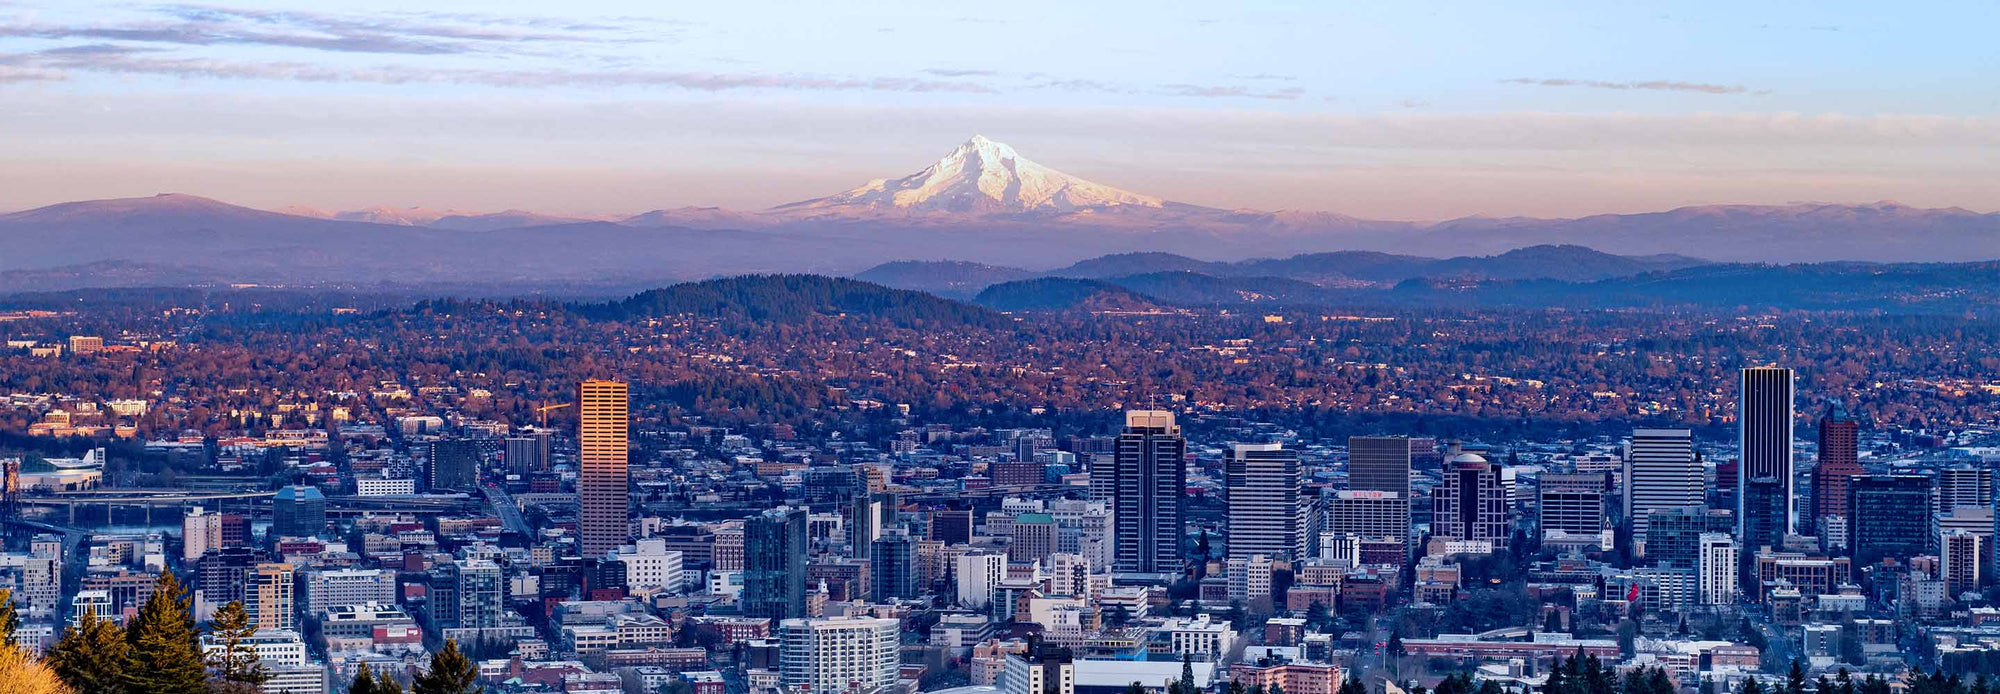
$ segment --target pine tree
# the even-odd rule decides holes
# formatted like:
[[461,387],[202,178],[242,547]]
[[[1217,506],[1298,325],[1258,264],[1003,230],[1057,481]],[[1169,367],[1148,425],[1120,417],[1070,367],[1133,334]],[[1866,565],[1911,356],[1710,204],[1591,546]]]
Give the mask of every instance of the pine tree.
[[1716,694],[1716,686],[1714,680],[1708,677],[1703,677],[1701,680],[1697,690],[1697,694]]
[[1173,687],[1169,687],[1177,694],[1197,694],[1198,689],[1193,672],[1191,661],[1191,654],[1183,654],[1183,666],[1179,680],[1175,682]]
[[251,621],[243,604],[239,601],[231,601],[218,610],[209,623],[209,632],[222,648],[208,657],[208,664],[222,682],[249,685],[261,685],[269,679],[269,673],[262,664],[255,649],[246,642],[258,631],[257,625]]
[[372,672],[367,663],[363,662],[359,666],[355,676],[348,690],[348,694],[378,694],[377,685]]
[[11,589],[5,588],[0,588],[0,643],[12,643],[14,637],[19,626],[19,620]]
[[1763,690],[1761,685],[1755,677],[1751,677],[1746,680],[1739,694],[1763,694]]
[[416,677],[412,684],[413,694],[482,694],[483,688],[472,686],[478,674],[470,660],[460,651],[454,640],[447,640],[443,648],[432,656],[428,670]]
[[403,690],[401,684],[385,672],[378,678],[364,662],[360,667],[353,682],[347,694],[402,694]]
[[1783,694],[1805,694],[1806,682],[1801,660],[1794,659],[1791,664],[1783,690]]
[[130,648],[122,676],[127,694],[206,694],[206,673],[185,591],[171,572],[163,572],[155,587],[153,594],[126,630],[126,641]]
[[121,629],[114,623],[96,618],[94,613],[85,610],[79,616],[77,623],[67,628],[45,656],[46,662],[73,691],[86,694],[120,692],[123,685],[122,671],[129,649]]
[[1134,681],[1129,685],[1125,691],[1125,694],[1147,694],[1147,690],[1140,682]]

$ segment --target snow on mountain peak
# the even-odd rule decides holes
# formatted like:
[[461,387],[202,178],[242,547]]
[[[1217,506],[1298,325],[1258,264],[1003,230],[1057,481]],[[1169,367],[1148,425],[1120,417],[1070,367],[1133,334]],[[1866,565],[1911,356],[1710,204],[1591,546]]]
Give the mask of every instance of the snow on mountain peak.
[[1099,184],[1056,171],[1020,156],[1012,147],[977,134],[925,169],[904,178],[872,180],[862,186],[832,196],[779,206],[778,211],[871,211],[888,210],[932,212],[1013,213],[1047,211],[1059,212],[1119,206],[1162,207],[1163,200]]

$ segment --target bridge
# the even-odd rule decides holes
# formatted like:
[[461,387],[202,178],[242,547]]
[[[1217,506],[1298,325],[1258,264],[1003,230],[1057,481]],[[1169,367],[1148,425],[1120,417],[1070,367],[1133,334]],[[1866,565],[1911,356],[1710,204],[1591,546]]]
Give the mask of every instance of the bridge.
[[106,524],[111,523],[113,510],[117,507],[145,507],[147,515],[147,524],[152,524],[152,510],[160,507],[180,509],[197,503],[266,498],[276,495],[275,491],[221,491],[178,489],[135,488],[116,488],[73,491],[33,495],[21,495],[14,501],[21,506],[62,507],[67,509],[70,526],[76,524],[76,506],[104,505]]

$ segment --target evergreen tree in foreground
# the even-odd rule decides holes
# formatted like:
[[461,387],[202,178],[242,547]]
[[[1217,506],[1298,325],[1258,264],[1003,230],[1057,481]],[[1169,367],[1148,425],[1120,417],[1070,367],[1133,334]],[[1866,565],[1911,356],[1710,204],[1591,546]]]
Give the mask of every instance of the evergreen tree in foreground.
[[47,664],[70,689],[81,694],[117,694],[123,691],[124,682],[123,671],[129,649],[122,630],[114,623],[96,618],[93,612],[84,612],[76,624],[67,628],[45,657]]
[[190,610],[189,598],[172,572],[163,572],[151,597],[126,629],[126,641],[130,649],[122,677],[126,694],[206,694],[206,667],[197,642],[197,634]]
[[360,667],[353,682],[347,694],[404,694],[401,684],[385,672],[382,677],[377,678],[364,662]]
[[483,689],[472,685],[478,675],[476,669],[467,657],[457,647],[455,640],[447,640],[444,647],[432,656],[428,670],[415,678],[412,684],[413,694],[481,694]]
[[20,622],[12,594],[12,590],[7,588],[0,588],[0,643],[12,643]]
[[255,648],[248,643],[258,630],[257,625],[251,621],[243,604],[239,601],[231,601],[218,610],[209,623],[209,630],[215,642],[222,647],[208,656],[207,663],[225,689],[255,689],[269,679],[270,675],[260,661]]

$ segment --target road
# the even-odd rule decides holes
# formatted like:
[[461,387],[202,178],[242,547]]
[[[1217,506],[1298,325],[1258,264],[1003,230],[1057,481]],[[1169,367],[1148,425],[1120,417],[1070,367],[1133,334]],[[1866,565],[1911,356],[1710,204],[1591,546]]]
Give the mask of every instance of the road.
[[507,530],[521,535],[525,540],[532,543],[533,539],[532,529],[527,522],[519,507],[505,490],[491,484],[481,487],[485,497],[502,521]]

